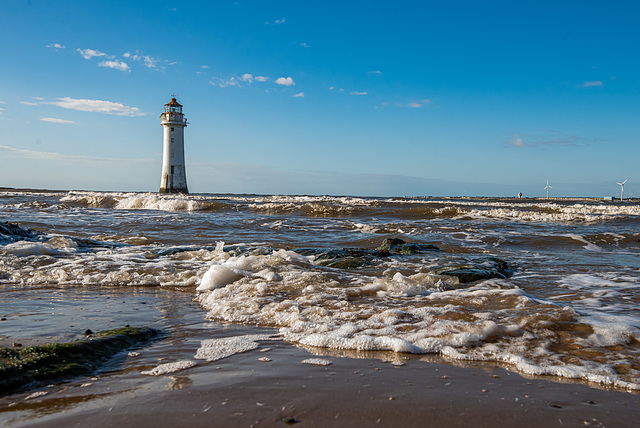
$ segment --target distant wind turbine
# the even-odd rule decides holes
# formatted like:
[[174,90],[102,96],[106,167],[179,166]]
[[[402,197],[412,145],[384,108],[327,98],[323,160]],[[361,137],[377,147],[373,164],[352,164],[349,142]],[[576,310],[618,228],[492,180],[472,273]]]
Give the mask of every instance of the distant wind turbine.
[[549,185],[549,182],[547,178],[547,184],[545,188],[544,188],[547,192],[547,199],[549,199],[549,189],[553,187]]
[[623,183],[617,182],[617,184],[621,186],[621,198],[619,199],[623,200],[623,196],[624,184],[629,180],[627,179],[622,182]]

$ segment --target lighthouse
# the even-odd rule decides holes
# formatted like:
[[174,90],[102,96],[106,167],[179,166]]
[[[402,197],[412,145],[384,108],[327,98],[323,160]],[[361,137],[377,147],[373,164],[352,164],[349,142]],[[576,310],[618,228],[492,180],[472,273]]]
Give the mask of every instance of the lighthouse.
[[184,129],[187,125],[187,121],[182,112],[182,106],[177,101],[175,97],[172,97],[170,102],[164,105],[166,110],[160,116],[163,129],[163,158],[161,182],[160,186],[159,193],[188,193],[186,175],[184,151]]

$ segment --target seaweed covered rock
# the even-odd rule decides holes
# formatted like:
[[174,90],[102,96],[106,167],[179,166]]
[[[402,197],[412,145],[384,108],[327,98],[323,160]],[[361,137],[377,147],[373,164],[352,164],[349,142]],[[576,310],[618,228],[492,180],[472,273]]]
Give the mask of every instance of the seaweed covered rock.
[[458,263],[451,263],[445,266],[440,267],[436,269],[435,273],[439,275],[455,276],[459,279],[460,283],[467,283],[490,279],[499,278],[504,279],[508,277],[510,273],[507,263],[503,260],[493,256],[477,256],[473,257],[468,257],[464,260]]
[[295,250],[296,253],[306,256],[313,256],[314,263],[323,266],[344,269],[355,268],[360,267],[370,262],[377,256],[377,252],[374,250],[360,249],[356,248],[328,249],[300,248]]
[[3,221],[4,222],[0,222],[0,244],[8,244],[13,242],[25,240],[34,241],[39,239],[43,234],[35,230],[28,228],[23,228],[17,224]]
[[403,240],[398,238],[388,238],[383,241],[381,245],[377,250],[380,254],[386,253],[391,254],[410,255],[433,251],[440,251],[440,249],[434,245],[428,244],[407,243]]
[[75,342],[37,346],[22,348],[0,348],[0,394],[5,394],[34,382],[41,381],[48,381],[73,376],[85,375],[94,371],[103,363],[117,353],[140,343],[146,342],[158,336],[160,331],[148,328],[125,327],[120,329],[111,330],[88,334],[88,339]]
[[408,243],[400,239],[394,238],[386,238],[379,248],[371,249],[353,248],[331,249],[305,248],[299,248],[294,251],[305,256],[313,256],[316,264],[324,266],[344,269],[357,268],[375,261],[376,259],[388,257],[394,255],[409,255],[420,254],[432,251],[441,251],[438,247],[431,245]]

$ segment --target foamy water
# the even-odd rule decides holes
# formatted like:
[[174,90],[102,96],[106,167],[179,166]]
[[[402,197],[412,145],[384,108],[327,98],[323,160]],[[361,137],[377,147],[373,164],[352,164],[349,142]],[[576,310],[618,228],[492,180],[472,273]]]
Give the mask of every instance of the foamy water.
[[[282,338],[301,345],[335,349],[441,355],[456,360],[504,363],[523,373],[577,379],[632,390],[640,390],[640,290],[640,206],[634,202],[429,198],[369,198],[316,196],[179,195],[85,192],[13,192],[0,193],[0,220],[18,223],[22,229],[0,228],[0,284],[36,287],[52,284],[87,287],[99,291],[101,286],[136,285],[189,288],[210,320],[277,327]],[[204,343],[195,358],[211,362],[233,352],[255,349],[257,337]],[[375,250],[388,238],[399,238],[409,243],[441,249],[389,254]],[[473,279],[451,272],[488,271],[486,279]],[[158,366],[156,372],[183,368],[179,366]]]

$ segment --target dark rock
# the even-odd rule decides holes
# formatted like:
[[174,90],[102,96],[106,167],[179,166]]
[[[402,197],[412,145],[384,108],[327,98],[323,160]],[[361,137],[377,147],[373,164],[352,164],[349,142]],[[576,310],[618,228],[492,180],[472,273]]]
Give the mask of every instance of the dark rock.
[[300,248],[295,250],[296,253],[306,256],[314,256],[314,263],[323,266],[345,269],[360,267],[369,263],[375,257],[376,253],[374,250],[359,249],[355,248],[333,249]]
[[140,343],[148,341],[159,335],[159,331],[148,328],[123,328],[96,333],[91,339],[68,343],[43,345],[18,349],[0,348],[0,396],[27,386],[36,386],[43,381],[49,382],[71,376],[76,376],[89,374],[118,352]]
[[405,241],[401,239],[397,238],[388,238],[384,240],[379,248],[379,251],[397,252],[405,243]]
[[26,240],[33,241],[38,240],[43,234],[35,230],[28,228],[24,228],[15,223],[5,222],[0,222],[0,243],[10,243],[18,241]]
[[440,251],[440,249],[434,245],[428,244],[407,243],[403,240],[398,238],[386,238],[378,249],[378,253],[384,253],[406,255],[411,255],[434,251]]
[[510,273],[508,265],[505,261],[493,256],[480,256],[478,257],[469,257],[460,263],[453,263],[436,269],[435,274],[442,275],[453,276],[458,277],[460,283],[467,283],[490,279],[499,278],[504,279],[508,277]]

